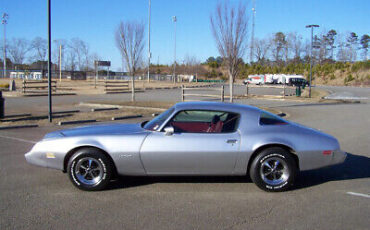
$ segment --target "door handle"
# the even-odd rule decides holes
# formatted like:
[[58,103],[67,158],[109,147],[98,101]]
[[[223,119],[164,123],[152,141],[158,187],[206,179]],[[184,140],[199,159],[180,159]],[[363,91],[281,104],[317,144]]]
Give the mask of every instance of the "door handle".
[[237,142],[237,140],[235,139],[230,139],[226,141],[226,143],[231,144],[233,144]]

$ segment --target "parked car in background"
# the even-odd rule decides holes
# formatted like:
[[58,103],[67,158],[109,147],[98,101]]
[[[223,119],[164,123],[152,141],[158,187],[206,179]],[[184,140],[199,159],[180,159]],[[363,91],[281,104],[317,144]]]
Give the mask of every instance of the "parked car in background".
[[309,82],[307,80],[300,78],[290,78],[288,83],[287,84],[291,86],[309,86]]
[[177,104],[150,121],[137,124],[110,124],[80,127],[52,132],[48,134],[24,156],[30,164],[57,169],[68,173],[70,180],[77,188],[90,191],[104,189],[115,175],[136,175],[147,176],[170,175],[225,175],[244,176],[249,174],[254,183],[260,188],[266,191],[283,191],[292,187],[299,171],[310,170],[341,163],[346,159],[346,153],[341,151],[339,143],[334,137],[324,133],[283,119],[273,114],[252,106],[227,103],[207,102],[186,102]]

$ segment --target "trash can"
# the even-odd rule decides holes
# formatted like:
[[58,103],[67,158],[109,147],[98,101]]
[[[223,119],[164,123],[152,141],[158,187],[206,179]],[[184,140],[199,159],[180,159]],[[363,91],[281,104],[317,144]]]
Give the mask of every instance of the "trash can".
[[296,96],[299,97],[301,96],[301,88],[302,87],[298,86],[296,88]]

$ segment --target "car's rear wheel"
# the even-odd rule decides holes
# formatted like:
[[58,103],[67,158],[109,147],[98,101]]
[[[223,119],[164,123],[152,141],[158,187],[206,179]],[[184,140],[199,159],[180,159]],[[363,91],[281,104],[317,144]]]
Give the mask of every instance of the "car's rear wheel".
[[77,188],[88,191],[95,191],[104,189],[108,184],[112,176],[113,168],[112,162],[99,150],[94,148],[82,148],[75,153],[70,159],[68,163],[68,171],[69,177],[72,182]]
[[277,192],[286,190],[292,187],[294,183],[296,177],[297,171],[297,166],[294,159],[289,152],[281,148],[277,147],[273,147],[264,150],[257,155],[254,159],[251,165],[249,174],[253,182],[260,188],[266,191]]

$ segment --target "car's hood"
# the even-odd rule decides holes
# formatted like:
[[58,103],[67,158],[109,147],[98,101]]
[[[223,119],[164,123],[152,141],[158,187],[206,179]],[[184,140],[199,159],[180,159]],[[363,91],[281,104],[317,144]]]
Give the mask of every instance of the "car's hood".
[[78,127],[69,129],[61,130],[54,132],[48,133],[44,138],[44,139],[49,138],[66,136],[67,137],[80,136],[95,135],[126,134],[130,134],[144,132],[146,130],[141,127],[140,123],[136,124],[126,124],[116,123],[114,124],[107,124],[88,126]]

